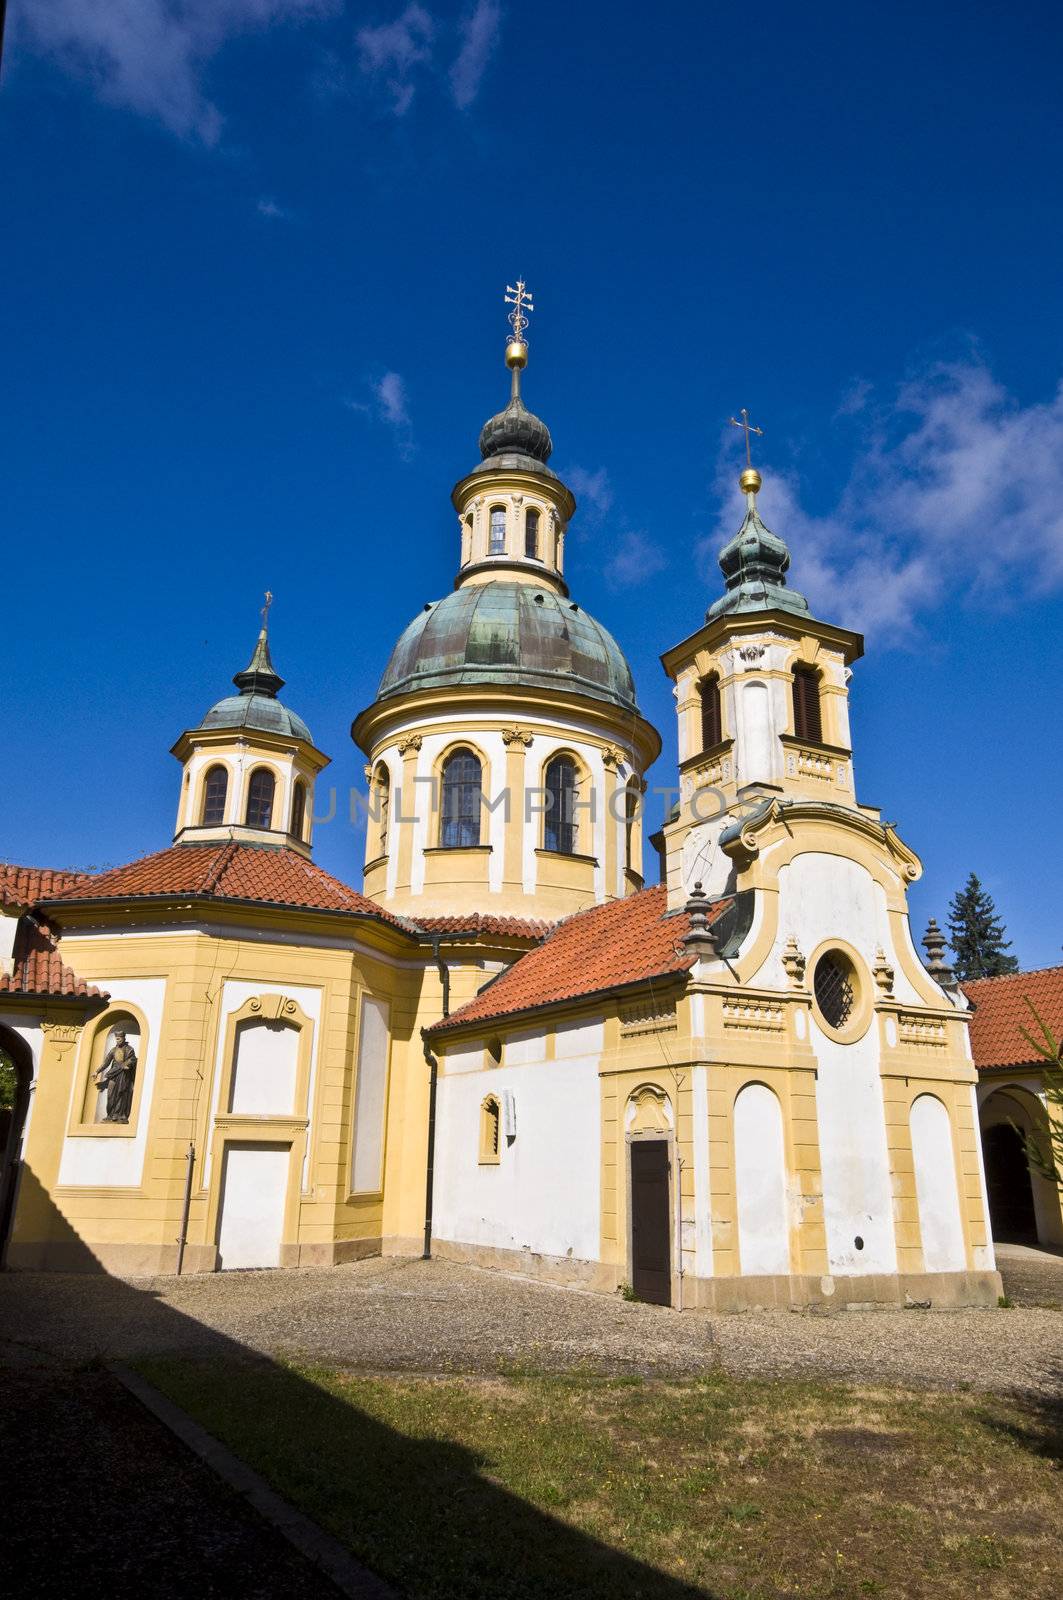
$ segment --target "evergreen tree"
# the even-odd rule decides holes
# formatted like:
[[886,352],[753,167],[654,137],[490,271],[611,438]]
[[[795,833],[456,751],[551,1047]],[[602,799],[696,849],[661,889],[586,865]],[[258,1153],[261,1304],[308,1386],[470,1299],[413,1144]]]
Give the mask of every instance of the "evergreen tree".
[[955,895],[949,906],[950,942],[955,953],[955,972],[960,981],[1012,973],[1018,970],[1018,959],[1006,953],[1012,946],[1006,938],[1003,923],[997,915],[993,899],[983,888],[976,874],[972,871],[963,890]]

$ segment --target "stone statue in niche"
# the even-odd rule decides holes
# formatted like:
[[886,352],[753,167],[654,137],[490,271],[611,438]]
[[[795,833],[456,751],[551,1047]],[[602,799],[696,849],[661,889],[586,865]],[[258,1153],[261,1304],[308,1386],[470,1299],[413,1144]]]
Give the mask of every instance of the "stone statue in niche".
[[108,1050],[100,1067],[94,1075],[94,1082],[98,1090],[106,1092],[106,1107],[102,1121],[112,1123],[129,1123],[137,1063],[137,1056],[123,1029],[115,1028],[113,1045]]

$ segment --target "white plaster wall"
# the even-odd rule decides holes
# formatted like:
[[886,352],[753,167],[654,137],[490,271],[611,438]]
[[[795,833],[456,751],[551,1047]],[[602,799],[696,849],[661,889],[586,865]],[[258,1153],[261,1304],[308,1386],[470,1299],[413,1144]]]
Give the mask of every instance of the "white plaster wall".
[[219,1223],[219,1267],[223,1270],[237,1268],[269,1268],[279,1266],[291,1146],[248,1145],[238,1144],[226,1148]]
[[[439,1080],[434,1232],[442,1240],[585,1260],[598,1260],[600,1239],[600,1100],[597,1056],[587,1056],[535,1066],[503,1067],[489,1071],[454,1073],[450,1064]],[[512,1143],[503,1138],[498,1165],[478,1164],[481,1103],[489,1092],[502,1100],[511,1092],[518,1133]]]
[[964,1271],[967,1264],[957,1184],[952,1134],[946,1107],[935,1095],[923,1094],[914,1100],[909,1114],[921,1236],[925,1272]]
[[[830,1272],[842,1274],[886,1273],[896,1271],[896,1249],[892,1210],[892,1192],[879,1069],[877,1037],[873,1027],[856,1044],[840,1045],[824,1036],[812,1018],[811,1041],[818,1060],[816,1102],[823,1182],[824,1212]],[[863,1249],[856,1247],[857,1236],[863,1240]]]
[[384,1125],[388,1079],[390,1006],[387,1001],[367,995],[363,997],[360,1020],[355,1100],[351,1192],[378,1193],[383,1186]]
[[773,733],[768,684],[760,680],[753,680],[742,684],[738,699],[739,713],[738,736],[736,743],[737,779],[739,785],[771,781],[773,765],[772,757]]
[[[67,1134],[64,1138],[59,1167],[58,1184],[64,1187],[138,1187],[142,1181],[148,1128],[158,1061],[166,982],[164,978],[122,979],[93,974],[91,981],[103,991],[111,994],[112,1009],[120,1010],[127,1006],[137,1007],[145,1018],[147,1029],[146,1043],[142,1036],[137,1069],[143,1076],[136,1129],[132,1137]],[[86,1049],[89,1045],[92,1031],[86,1028],[83,1043]],[[76,1092],[78,1074],[71,1092]]]
[[[303,1189],[307,1186],[313,1129],[312,1120],[319,1051],[321,1006],[321,990],[308,987],[225,980],[219,999],[219,1030],[211,1091],[211,1121],[218,1113],[228,1015],[241,1008],[248,999],[261,994],[280,994],[295,1000],[313,1024],[308,1091],[308,1115],[311,1119],[301,1181]],[[209,1184],[212,1163],[211,1142],[209,1137],[203,1155],[203,1185]],[[296,1114],[302,1114],[303,1107],[295,1107]]]
[[560,1059],[570,1059],[592,1055],[596,1058],[604,1048],[604,1023],[600,1020],[586,1022],[563,1024],[555,1029],[555,1054]]
[[[504,1058],[507,1065],[526,1065],[545,1060],[546,1052],[546,1036],[541,1030],[526,1030],[512,1035],[506,1040]],[[448,1065],[452,1064],[456,1058],[448,1056]]]
[[789,1228],[784,1139],[781,1109],[776,1095],[763,1084],[750,1084],[741,1090],[734,1105],[734,1132],[740,1272],[744,1275],[788,1274],[790,1270]]
[[235,1055],[229,1110],[235,1114],[285,1116],[293,1114],[298,1060],[299,1031],[290,1025],[276,1020],[257,1019],[243,1021],[237,1026]]

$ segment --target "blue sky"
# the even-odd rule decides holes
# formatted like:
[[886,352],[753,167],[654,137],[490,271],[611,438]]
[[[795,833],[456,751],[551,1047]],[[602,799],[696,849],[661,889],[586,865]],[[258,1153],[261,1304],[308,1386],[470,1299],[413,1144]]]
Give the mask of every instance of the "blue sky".
[[[582,501],[567,547],[573,594],[615,632],[631,658],[643,707],[666,740],[651,782],[669,783],[674,769],[673,701],[657,655],[696,627],[720,584],[714,553],[737,524],[738,435],[724,421],[743,404],[764,427],[762,514],[791,545],[794,581],[823,616],[864,630],[868,648],[851,685],[859,797],[882,807],[926,863],[911,903],[920,930],[973,868],[993,892],[1024,966],[1060,959],[1059,603],[1063,579],[1060,12],[1050,5],[764,5],[356,4],[335,0],[13,0],[0,98],[4,382],[0,394],[8,640],[4,689],[9,774],[0,799],[0,853],[12,860],[85,865],[125,860],[169,841],[179,783],[168,745],[218,697],[251,651],[263,589],[274,590],[273,655],[344,793],[362,772],[348,735],[408,617],[449,588],[457,555],[450,485],[476,462],[479,425],[505,401],[503,285],[521,273],[536,292],[526,399],[551,425],[558,468]],[[357,883],[362,843],[338,822],[317,834],[321,864]]]

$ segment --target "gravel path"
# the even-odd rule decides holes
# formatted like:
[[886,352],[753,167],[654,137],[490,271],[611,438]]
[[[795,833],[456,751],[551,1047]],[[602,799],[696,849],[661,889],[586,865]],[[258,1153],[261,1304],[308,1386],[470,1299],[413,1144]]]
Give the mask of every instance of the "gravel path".
[[1007,1310],[919,1311],[820,1314],[764,1313],[725,1316],[675,1312],[446,1263],[389,1258],[322,1270],[234,1273],[123,1282],[100,1275],[10,1274],[0,1275],[0,1362],[132,1357],[149,1352],[285,1354],[371,1372],[496,1373],[505,1366],[559,1371],[582,1367],[613,1373],[697,1375],[719,1368],[740,1375],[798,1375],[972,1390],[1063,1392],[1063,1313],[1035,1306]]

